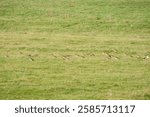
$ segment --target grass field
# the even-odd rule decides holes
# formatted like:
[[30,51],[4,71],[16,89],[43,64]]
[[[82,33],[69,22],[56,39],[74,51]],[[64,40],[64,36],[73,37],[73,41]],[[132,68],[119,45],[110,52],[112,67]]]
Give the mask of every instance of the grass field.
[[141,99],[150,99],[150,0],[0,0],[0,99]]

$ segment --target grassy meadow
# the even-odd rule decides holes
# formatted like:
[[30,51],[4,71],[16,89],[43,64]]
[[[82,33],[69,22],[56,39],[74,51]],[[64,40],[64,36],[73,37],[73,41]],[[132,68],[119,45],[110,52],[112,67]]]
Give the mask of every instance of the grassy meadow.
[[0,0],[0,99],[137,99],[143,100],[150,99],[150,0]]

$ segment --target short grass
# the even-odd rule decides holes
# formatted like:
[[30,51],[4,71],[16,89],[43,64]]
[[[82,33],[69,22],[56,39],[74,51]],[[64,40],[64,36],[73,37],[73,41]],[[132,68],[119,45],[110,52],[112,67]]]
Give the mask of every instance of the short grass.
[[0,99],[150,99],[150,19],[150,0],[0,0]]

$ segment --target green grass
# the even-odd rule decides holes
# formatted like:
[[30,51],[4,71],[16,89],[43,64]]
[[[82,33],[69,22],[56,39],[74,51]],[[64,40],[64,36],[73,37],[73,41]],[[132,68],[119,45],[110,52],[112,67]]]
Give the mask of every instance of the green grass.
[[150,19],[150,0],[0,0],[0,99],[150,99]]

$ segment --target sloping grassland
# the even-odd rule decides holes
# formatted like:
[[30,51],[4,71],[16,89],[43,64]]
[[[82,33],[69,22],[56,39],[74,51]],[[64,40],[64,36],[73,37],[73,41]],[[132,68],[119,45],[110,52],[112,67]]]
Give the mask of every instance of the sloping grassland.
[[150,0],[0,0],[0,99],[150,99],[150,19]]

